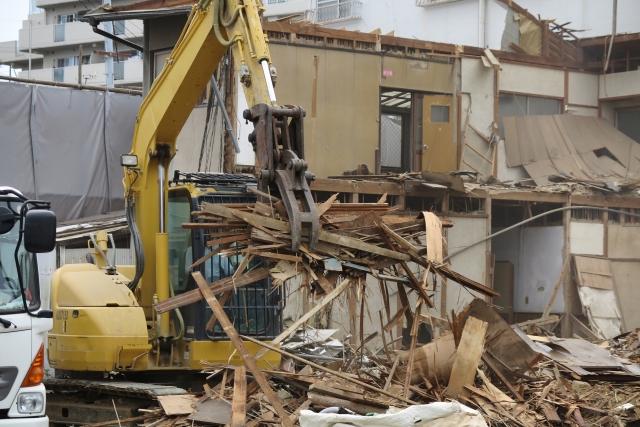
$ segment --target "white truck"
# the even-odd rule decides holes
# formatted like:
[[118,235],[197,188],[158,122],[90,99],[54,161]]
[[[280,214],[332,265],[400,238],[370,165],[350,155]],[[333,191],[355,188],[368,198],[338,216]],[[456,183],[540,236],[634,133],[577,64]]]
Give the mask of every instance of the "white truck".
[[56,218],[48,202],[29,200],[18,191],[9,187],[0,187],[0,427],[47,427],[50,421],[45,414],[46,395],[43,383],[45,354],[45,335],[53,325],[52,312],[41,307],[40,293],[36,253],[50,252],[55,246]]

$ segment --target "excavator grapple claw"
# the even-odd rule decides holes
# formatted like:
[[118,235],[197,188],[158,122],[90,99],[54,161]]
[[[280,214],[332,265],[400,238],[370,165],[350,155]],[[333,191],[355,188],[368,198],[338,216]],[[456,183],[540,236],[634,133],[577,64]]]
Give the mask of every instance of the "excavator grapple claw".
[[[306,112],[301,107],[295,106],[273,107],[266,104],[259,104],[245,111],[242,117],[253,122],[254,130],[248,137],[253,146],[260,166],[258,189],[262,192],[279,195],[285,207],[291,227],[292,251],[298,251],[304,234],[308,234],[310,251],[316,250],[319,237],[319,220],[315,204],[311,195],[309,184],[315,177],[307,171],[308,165],[304,158],[304,143],[303,120]],[[307,228],[307,233],[303,232],[303,227]]]

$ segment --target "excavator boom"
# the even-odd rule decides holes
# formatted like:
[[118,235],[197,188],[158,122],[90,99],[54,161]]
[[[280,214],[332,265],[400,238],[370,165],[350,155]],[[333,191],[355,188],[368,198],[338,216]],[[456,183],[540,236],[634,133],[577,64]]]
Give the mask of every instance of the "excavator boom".
[[[308,164],[304,161],[303,121],[305,113],[302,108],[295,106],[277,106],[274,88],[277,72],[270,59],[268,42],[261,25],[261,16],[264,9],[259,0],[202,0],[192,11],[187,23],[163,70],[154,82],[140,109],[131,153],[122,158],[125,169],[124,184],[128,208],[133,212],[130,216],[140,236],[137,248],[144,248],[145,265],[137,265],[137,274],[129,287],[134,290],[142,280],[140,301],[149,316],[154,296],[160,301],[169,297],[166,213],[168,178],[166,173],[170,160],[175,155],[177,137],[193,107],[229,47],[232,51],[239,70],[239,76],[248,105],[254,106],[242,114],[245,119],[253,122],[254,130],[249,136],[258,160],[259,174],[259,189],[281,197],[292,225],[292,249],[297,250],[302,242],[303,226],[307,228],[310,248],[314,250],[318,239],[318,218],[308,185],[314,176],[307,171]],[[162,318],[160,336],[168,334],[169,318]]]

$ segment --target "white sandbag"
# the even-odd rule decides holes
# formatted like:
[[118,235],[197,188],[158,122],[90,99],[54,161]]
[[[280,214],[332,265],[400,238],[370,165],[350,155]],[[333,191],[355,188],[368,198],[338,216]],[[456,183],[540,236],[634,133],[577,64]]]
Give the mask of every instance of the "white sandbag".
[[437,427],[488,427],[480,413],[457,402],[436,402],[431,404],[421,405],[414,405],[393,414],[370,416],[317,413],[307,410],[301,411],[300,422],[300,427]]

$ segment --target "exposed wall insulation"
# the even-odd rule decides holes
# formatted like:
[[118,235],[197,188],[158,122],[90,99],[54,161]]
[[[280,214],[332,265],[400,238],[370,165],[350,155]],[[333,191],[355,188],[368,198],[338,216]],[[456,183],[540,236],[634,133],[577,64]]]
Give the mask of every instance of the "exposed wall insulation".
[[514,14],[514,19],[519,21],[520,39],[520,47],[528,53],[532,55],[541,55],[542,51],[542,28],[523,14]]
[[602,256],[604,249],[604,224],[578,222],[572,221],[570,224],[570,234],[569,238],[570,244],[570,252],[573,254],[596,255]]
[[616,285],[616,292],[626,330],[633,330],[640,327],[640,310],[638,310],[638,301],[640,301],[640,286],[638,286],[638,277],[640,277],[640,262],[612,261],[612,268]]
[[576,256],[574,258],[579,297],[590,323],[592,329],[600,338],[607,339],[613,338],[622,332],[621,315],[617,305],[615,293],[613,276],[609,259],[600,258]]
[[640,225],[632,225],[612,224],[611,221],[608,225],[608,257],[612,259],[640,259]]
[[538,67],[518,65],[506,63],[501,63],[502,70],[500,77],[500,91],[507,92],[512,92],[561,98],[564,97],[564,72],[559,70],[555,70]]
[[598,76],[594,74],[583,73],[579,72],[569,72],[568,79],[569,86],[568,103],[571,104],[576,104],[594,106],[598,106]]

